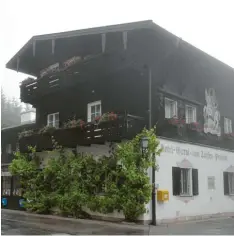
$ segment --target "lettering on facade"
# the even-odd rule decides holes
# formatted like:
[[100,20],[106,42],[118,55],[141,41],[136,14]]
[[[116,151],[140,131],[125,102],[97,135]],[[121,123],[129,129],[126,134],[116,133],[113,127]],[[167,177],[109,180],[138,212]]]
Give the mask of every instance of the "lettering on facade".
[[188,156],[199,158],[206,160],[223,161],[227,161],[228,159],[229,158],[225,155],[204,150],[192,150],[188,148],[183,148],[179,146],[169,145],[161,144],[161,146],[163,150],[164,153],[168,153],[181,156],[190,157]]
[[221,136],[220,117],[220,113],[218,109],[218,104],[216,96],[215,90],[210,88],[211,89],[206,89],[205,92],[206,105],[205,105],[203,110],[204,118],[204,132],[206,133],[210,133],[214,135]]

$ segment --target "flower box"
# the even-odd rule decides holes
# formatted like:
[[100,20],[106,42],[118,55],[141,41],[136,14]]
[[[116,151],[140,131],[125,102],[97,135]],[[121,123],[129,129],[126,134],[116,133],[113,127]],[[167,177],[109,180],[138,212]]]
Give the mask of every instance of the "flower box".
[[33,134],[33,135],[20,138],[19,141],[19,148],[21,152],[25,152],[25,153],[29,152],[28,148],[29,146],[34,147],[36,147],[36,151],[51,150],[52,148],[52,143],[51,136],[47,134]]
[[69,128],[59,129],[55,131],[54,136],[55,141],[60,145],[64,147],[72,148],[76,148],[77,145],[82,143],[84,139],[84,132],[80,127],[76,127],[74,128]]

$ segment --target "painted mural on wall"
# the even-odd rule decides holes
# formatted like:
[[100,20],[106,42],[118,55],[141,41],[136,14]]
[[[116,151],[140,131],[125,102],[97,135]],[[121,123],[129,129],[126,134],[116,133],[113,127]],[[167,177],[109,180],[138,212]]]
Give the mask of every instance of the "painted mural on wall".
[[218,109],[218,104],[215,91],[214,89],[210,88],[211,89],[206,89],[205,92],[206,106],[205,104],[203,112],[204,114],[204,132],[206,133],[210,133],[214,135],[221,136],[220,117],[220,113]]

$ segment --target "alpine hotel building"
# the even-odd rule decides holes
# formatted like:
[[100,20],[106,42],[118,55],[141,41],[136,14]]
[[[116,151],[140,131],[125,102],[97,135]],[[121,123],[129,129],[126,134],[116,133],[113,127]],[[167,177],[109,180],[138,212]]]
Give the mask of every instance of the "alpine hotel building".
[[[32,105],[36,110],[36,122],[2,130],[2,205],[9,208],[16,209],[20,198],[17,182],[10,174],[7,169],[8,164],[12,161],[12,154],[18,145],[21,151],[25,151],[28,145],[36,144],[42,167],[46,162],[46,150],[52,149],[49,141],[39,135],[31,137],[25,137],[19,140],[18,133],[23,130],[40,128],[49,125],[57,128],[62,127],[63,123],[75,116],[85,121],[88,127],[85,134],[78,133],[70,135],[65,132],[59,142],[69,150],[74,148],[79,152],[89,152],[95,155],[109,154],[112,143],[131,138],[143,128],[157,126],[157,132],[163,151],[157,160],[160,169],[156,173],[156,186],[158,197],[156,201],[156,219],[158,223],[181,220],[195,219],[220,215],[234,215],[234,105],[234,69],[212,57],[158,26],[152,21],[139,22],[37,36],[33,36],[6,65],[7,68],[33,76],[24,80],[20,86],[21,96],[21,101]],[[93,124],[94,118],[108,112],[113,112],[119,116],[118,125],[109,127],[111,134],[106,132],[107,127],[101,127],[97,130]],[[148,211],[139,219],[148,222],[152,221],[152,206],[151,202],[147,205]],[[107,216],[93,213],[94,216],[123,219],[122,213],[114,213]],[[57,132],[64,132],[60,128]],[[8,203],[3,205],[3,200]]]

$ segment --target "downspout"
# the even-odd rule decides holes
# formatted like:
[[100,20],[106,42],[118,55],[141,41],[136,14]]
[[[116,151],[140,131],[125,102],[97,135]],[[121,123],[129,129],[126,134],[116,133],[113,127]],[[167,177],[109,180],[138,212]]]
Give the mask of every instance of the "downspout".
[[[152,220],[151,224],[154,225],[156,225],[156,199],[155,182],[155,167],[153,164],[152,171]],[[153,128],[152,127],[152,72],[150,67],[148,68],[149,82],[149,129]],[[155,153],[153,153],[153,161],[155,165]]]

